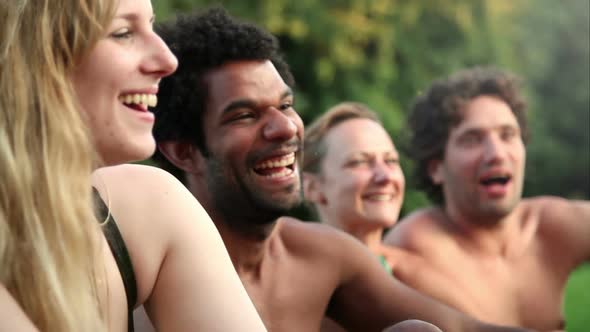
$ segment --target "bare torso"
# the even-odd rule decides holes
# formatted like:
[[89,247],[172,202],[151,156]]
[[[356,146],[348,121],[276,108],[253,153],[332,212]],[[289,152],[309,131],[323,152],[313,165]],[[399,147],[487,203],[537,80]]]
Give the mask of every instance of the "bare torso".
[[[240,278],[265,325],[269,332],[276,331],[286,332],[291,331],[319,331],[321,322],[324,316],[333,292],[340,282],[340,273],[335,267],[338,263],[334,256],[330,256],[331,249],[317,241],[322,237],[322,226],[317,228],[289,218],[283,218],[277,222],[276,228],[268,240],[268,244],[265,248],[262,261],[255,274],[238,273]],[[155,332],[143,310],[135,311],[135,321],[139,332]],[[325,246],[327,250],[322,255],[321,251]]]
[[560,224],[553,220],[546,220],[542,211],[548,201],[534,200],[524,200],[515,211],[519,225],[509,248],[496,255],[482,255],[459,232],[449,227],[441,210],[433,209],[418,212],[399,224],[401,227],[387,236],[386,243],[399,245],[416,254],[396,266],[395,274],[398,279],[414,288],[480,320],[498,324],[521,326],[546,331],[563,328],[562,304],[564,291],[568,276],[580,262],[565,245],[567,231],[559,231]]
[[336,250],[322,243],[322,229],[318,233],[317,225],[307,225],[284,217],[277,224],[277,228],[273,234],[261,266],[259,276],[252,278],[240,276],[245,287],[269,331],[318,331],[333,292],[341,282]]
[[324,331],[328,327],[325,317],[331,318],[332,327],[338,331],[341,325],[347,331],[380,331],[389,326],[415,315],[422,319],[449,317],[455,315],[439,308],[435,309],[406,292],[408,289],[395,280],[379,263],[377,258],[366,247],[346,233],[335,230],[330,226],[301,222],[291,218],[285,217],[279,219],[269,240],[259,272],[255,278],[243,274],[237,269],[241,279],[269,331]]

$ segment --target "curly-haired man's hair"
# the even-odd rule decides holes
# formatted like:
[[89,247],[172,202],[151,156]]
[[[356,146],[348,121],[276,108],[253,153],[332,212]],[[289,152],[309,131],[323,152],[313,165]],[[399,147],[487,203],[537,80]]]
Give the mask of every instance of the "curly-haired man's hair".
[[[175,20],[158,25],[156,29],[178,60],[179,66],[175,73],[163,79],[160,84],[158,95],[158,103],[155,109],[156,121],[153,132],[157,142],[172,141],[183,141],[191,143],[199,149],[204,156],[208,155],[202,124],[202,116],[205,110],[208,96],[208,88],[204,78],[209,71],[219,68],[228,62],[256,60],[270,60],[288,86],[294,87],[294,80],[287,64],[280,53],[277,39],[268,32],[250,23],[240,21],[230,16],[223,8],[214,7],[199,13],[178,15]],[[184,182],[183,172],[167,160],[160,152],[156,151],[153,159],[162,167]]]
[[459,125],[463,118],[463,113],[466,104],[478,96],[487,95],[496,97],[507,103],[516,118],[521,130],[521,136],[524,142],[528,142],[528,129],[526,119],[526,105],[520,93],[520,79],[514,75],[494,68],[475,67],[470,69],[462,70],[447,78],[434,81],[427,91],[416,98],[409,117],[409,126],[411,131],[408,152],[416,164],[415,174],[417,186],[425,191],[433,202],[440,204],[444,203],[442,187],[434,183],[429,174],[429,163],[433,160],[442,160],[451,129]]

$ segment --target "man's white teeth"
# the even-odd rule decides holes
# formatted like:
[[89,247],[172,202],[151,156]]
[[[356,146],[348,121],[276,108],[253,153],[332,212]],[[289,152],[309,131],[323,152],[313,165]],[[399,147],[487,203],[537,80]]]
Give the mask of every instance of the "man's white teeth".
[[265,177],[270,178],[274,178],[283,177],[293,173],[293,170],[289,169],[290,168],[286,168],[281,171],[265,175]]
[[294,163],[295,159],[295,155],[296,154],[292,153],[290,154],[285,156],[279,159],[270,161],[267,161],[263,163],[256,165],[255,169],[257,170],[261,170],[271,168],[285,167],[290,165]]
[[155,107],[157,104],[157,96],[154,94],[126,94],[128,95],[123,95],[119,97],[120,101],[126,104],[141,104],[150,107]]

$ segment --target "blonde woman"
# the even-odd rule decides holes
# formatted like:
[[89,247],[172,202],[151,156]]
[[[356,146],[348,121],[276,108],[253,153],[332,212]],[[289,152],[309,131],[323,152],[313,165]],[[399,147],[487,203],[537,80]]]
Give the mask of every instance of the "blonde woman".
[[265,331],[264,327],[236,274],[219,235],[204,211],[183,186],[163,171],[146,166],[116,165],[149,157],[155,148],[151,133],[154,117],[147,107],[155,104],[159,80],[176,69],[176,59],[152,29],[154,14],[149,0],[0,0],[0,178],[0,331],[124,331],[133,329],[128,314],[135,307],[144,303],[157,330],[172,331]]
[[[309,125],[306,130],[303,170],[304,195],[306,200],[322,222],[351,234],[369,248],[386,271],[392,275],[393,269],[406,254],[402,250],[384,245],[382,239],[384,230],[394,225],[398,218],[404,196],[405,178],[399,163],[399,155],[390,137],[383,127],[376,114],[364,104],[353,102],[342,102],[332,107]],[[326,317],[322,323],[321,332],[341,332],[345,330]]]
[[407,255],[399,249],[384,245],[382,239],[384,230],[394,225],[398,218],[404,196],[405,180],[399,161],[399,155],[390,137],[381,124],[376,114],[364,104],[352,102],[344,102],[334,106],[308,126],[306,130],[304,162],[303,161],[304,194],[306,201],[310,203],[322,222],[342,230],[354,236],[369,248],[387,271],[392,274],[394,266]]

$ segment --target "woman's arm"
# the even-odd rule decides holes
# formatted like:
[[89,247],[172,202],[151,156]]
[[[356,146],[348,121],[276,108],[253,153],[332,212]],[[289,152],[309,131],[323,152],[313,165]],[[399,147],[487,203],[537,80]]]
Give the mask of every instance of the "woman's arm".
[[11,295],[1,283],[0,286],[0,332],[11,332],[15,331],[30,332],[37,332],[39,331],[33,324],[20,307]]
[[102,196],[110,195],[111,210],[128,247],[135,270],[138,287],[138,305],[144,302],[151,320],[158,331],[266,331],[232,264],[218,231],[205,211],[188,190],[171,175],[157,168],[137,165],[122,165],[99,170],[95,181]]

